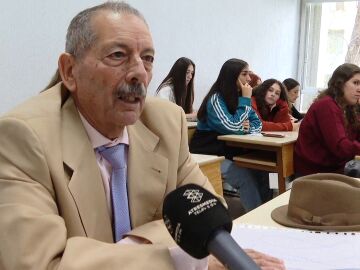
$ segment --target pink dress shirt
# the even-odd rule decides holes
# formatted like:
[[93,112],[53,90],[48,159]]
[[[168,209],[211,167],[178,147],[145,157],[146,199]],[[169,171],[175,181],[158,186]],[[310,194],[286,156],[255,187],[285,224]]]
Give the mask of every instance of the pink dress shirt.
[[[125,126],[124,130],[122,135],[115,139],[111,140],[107,138],[98,132],[95,128],[91,126],[85,118],[79,113],[81,119],[89,138],[94,150],[96,156],[96,160],[100,169],[107,201],[108,210],[111,218],[112,218],[111,198],[110,187],[110,179],[112,171],[111,165],[95,150],[97,147],[104,146],[108,147],[116,145],[121,143],[125,144],[129,147],[129,140],[127,130]],[[128,151],[128,147],[126,147],[125,155],[127,160]]]

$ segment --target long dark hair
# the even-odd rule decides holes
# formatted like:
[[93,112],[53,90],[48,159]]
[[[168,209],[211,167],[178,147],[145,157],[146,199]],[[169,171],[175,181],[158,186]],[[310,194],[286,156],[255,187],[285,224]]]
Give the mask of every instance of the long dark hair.
[[261,118],[265,119],[263,120],[268,120],[269,112],[269,105],[265,102],[265,97],[269,88],[275,83],[279,85],[281,90],[280,95],[280,99],[285,100],[283,101],[288,102],[287,95],[284,85],[279,81],[275,79],[270,79],[266,80],[260,85],[253,89],[253,96],[255,96],[255,99],[258,111],[260,114]]
[[315,101],[320,99],[326,96],[332,97],[344,111],[345,126],[354,128],[356,130],[360,130],[359,115],[359,104],[353,105],[348,105],[344,97],[344,87],[345,83],[349,80],[356,74],[360,73],[360,67],[354,64],[349,63],[345,63],[336,68],[331,77],[328,83],[328,88],[320,92]]
[[59,69],[57,69],[47,85],[41,92],[45,91],[50,88],[54,86],[58,83],[62,81],[61,75],[60,74]]
[[[185,57],[180,57],[174,64],[168,74],[158,87],[155,93],[158,93],[161,88],[166,85],[172,85],[176,104],[180,106],[184,109],[185,113],[191,113],[193,109],[192,109],[194,98],[194,85],[195,69],[195,65],[193,61]],[[187,69],[191,64],[194,68],[194,72],[192,78],[186,87],[186,75]]]
[[287,91],[289,91],[297,86],[301,85],[300,84],[299,82],[292,78],[288,78],[283,81],[283,85],[285,86]]
[[[222,96],[230,113],[233,114],[235,113],[238,105],[238,101],[239,93],[237,84],[237,80],[242,70],[248,66],[248,63],[242,60],[233,58],[226,61],[222,66],[219,74],[217,79],[210,89],[208,93],[205,97],[198,111],[197,117],[201,121],[207,121],[207,103],[211,96],[217,93]],[[240,90],[240,95],[242,94]]]

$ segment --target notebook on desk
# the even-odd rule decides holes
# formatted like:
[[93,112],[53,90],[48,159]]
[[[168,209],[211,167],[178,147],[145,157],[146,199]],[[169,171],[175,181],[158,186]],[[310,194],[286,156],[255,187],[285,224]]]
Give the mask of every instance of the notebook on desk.
[[268,227],[251,225],[238,224],[234,226],[231,234],[239,245],[243,248],[250,248],[284,260],[287,269],[290,270],[346,270],[360,270],[360,232],[344,232],[340,233],[330,232],[313,232],[294,229]]

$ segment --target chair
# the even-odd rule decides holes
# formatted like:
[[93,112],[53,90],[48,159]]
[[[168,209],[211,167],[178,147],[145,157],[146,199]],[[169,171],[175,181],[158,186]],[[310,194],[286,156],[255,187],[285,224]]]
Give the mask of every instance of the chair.
[[190,143],[191,139],[195,132],[196,128],[188,128],[188,143]]
[[223,196],[228,206],[228,210],[232,219],[234,220],[239,217],[246,213],[246,211],[242,204],[238,191],[229,184],[225,182],[223,182]]

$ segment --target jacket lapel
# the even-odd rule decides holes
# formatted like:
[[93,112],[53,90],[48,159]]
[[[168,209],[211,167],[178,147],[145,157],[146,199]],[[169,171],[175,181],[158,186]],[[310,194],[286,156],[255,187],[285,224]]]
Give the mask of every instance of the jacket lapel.
[[68,98],[62,109],[62,142],[63,160],[65,164],[69,169],[70,178],[69,189],[73,197],[77,207],[86,235],[92,238],[108,242],[113,242],[112,228],[109,214],[106,203],[106,198],[100,172],[97,165],[94,151],[83,126],[77,110],[75,106],[72,98]]
[[128,162],[128,188],[130,211],[132,227],[134,228],[148,222],[161,218],[160,214],[162,210],[161,208],[166,189],[168,170],[168,159],[155,152],[155,150],[159,142],[159,137],[152,133],[140,120],[134,125],[128,127],[129,138],[130,142]]

